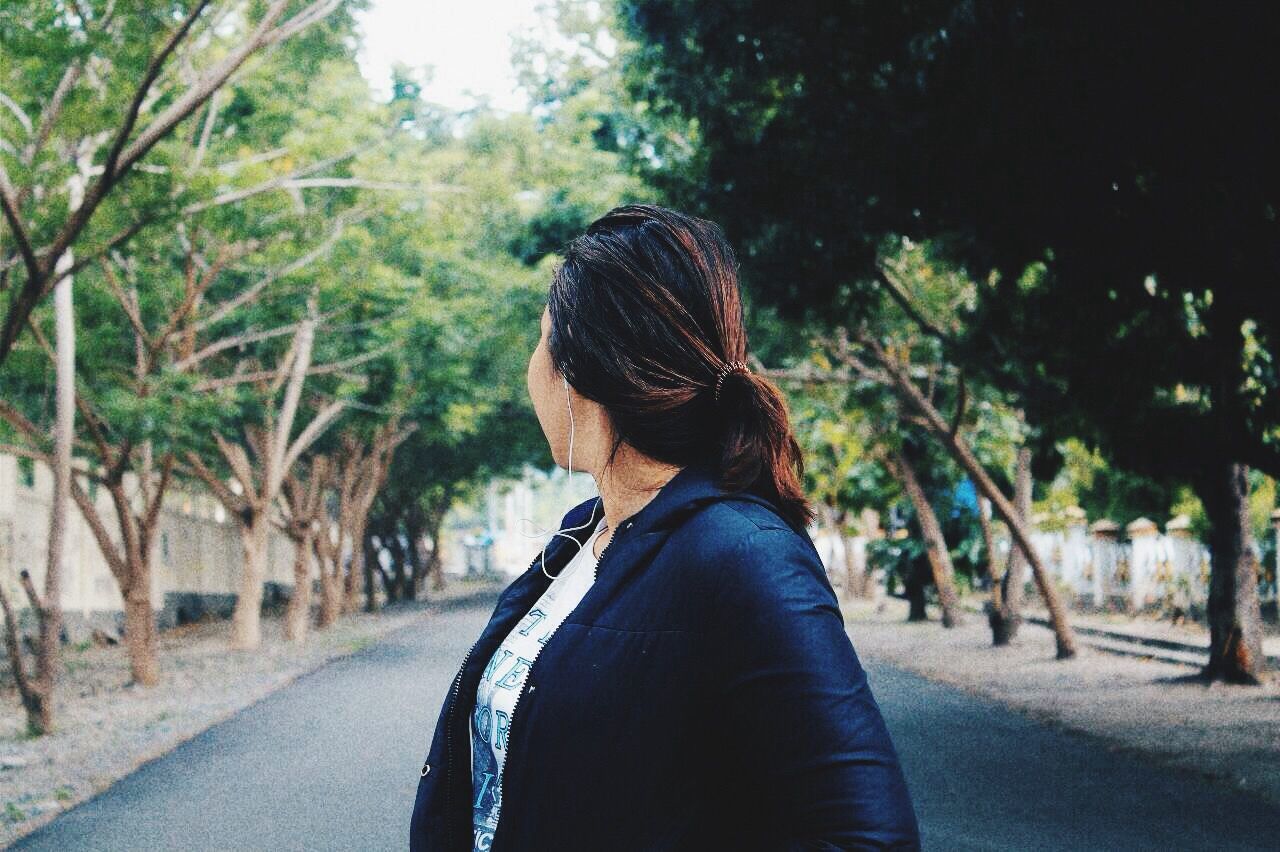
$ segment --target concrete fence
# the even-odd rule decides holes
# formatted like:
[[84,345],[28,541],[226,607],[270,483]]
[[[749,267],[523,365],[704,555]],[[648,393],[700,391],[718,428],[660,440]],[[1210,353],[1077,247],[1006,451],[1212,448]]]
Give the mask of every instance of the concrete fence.
[[[164,503],[153,553],[151,598],[161,629],[212,614],[229,616],[235,600],[241,561],[238,527],[218,502],[206,494],[172,490]],[[38,589],[43,590],[47,561],[47,538],[53,479],[46,465],[29,463],[0,453],[0,581],[14,606],[25,610],[27,602],[18,580],[21,569],[29,571]],[[119,628],[123,604],[118,585],[79,509],[73,506],[68,514],[62,601],[68,632],[76,635],[91,625]],[[281,533],[273,531],[270,541],[264,600],[268,603],[279,602],[292,588],[293,543]],[[110,496],[101,488],[90,492],[108,529],[118,530]],[[126,488],[133,492],[137,481],[126,481]]]
[[[1045,566],[1067,596],[1067,603],[1077,610],[1181,612],[1199,618],[1207,605],[1210,568],[1210,549],[1192,535],[1188,518],[1183,514],[1167,521],[1163,533],[1152,519],[1138,518],[1124,527],[1106,518],[1088,524],[1082,511],[1069,512],[1066,523],[1049,530],[1033,528],[1032,543]],[[844,542],[850,542],[856,566],[865,567],[866,537],[857,536],[842,540],[825,531],[810,531],[830,575],[838,578],[844,571]],[[1268,563],[1262,563],[1262,552],[1255,541],[1255,557],[1259,559],[1259,594],[1265,608],[1274,609],[1277,601],[1277,575],[1280,571],[1280,547]],[[999,566],[1007,565],[1011,541],[1003,525],[997,524],[996,546]],[[1272,516],[1273,534],[1280,535],[1280,510]],[[1026,577],[1029,593],[1034,594],[1029,570]]]

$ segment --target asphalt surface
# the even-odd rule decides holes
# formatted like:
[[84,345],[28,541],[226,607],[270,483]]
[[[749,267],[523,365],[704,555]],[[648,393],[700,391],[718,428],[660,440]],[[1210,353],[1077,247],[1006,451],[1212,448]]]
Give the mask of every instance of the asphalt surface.
[[[12,847],[24,850],[361,850],[404,850],[419,772],[441,702],[464,655],[493,608],[490,601],[443,611],[360,652],[314,672],[142,768]],[[902,760],[928,850],[1235,850],[1280,848],[1280,809],[1187,772],[1165,770],[1137,755],[1112,751],[1089,737],[1058,731],[982,699],[869,660],[863,660]]]

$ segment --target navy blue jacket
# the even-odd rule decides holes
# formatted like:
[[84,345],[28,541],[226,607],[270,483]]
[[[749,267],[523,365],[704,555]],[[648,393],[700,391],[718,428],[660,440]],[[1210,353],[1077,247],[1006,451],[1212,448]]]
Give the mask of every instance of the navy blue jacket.
[[[720,490],[708,469],[686,466],[640,510],[618,526],[598,565],[596,582],[536,656],[508,734],[502,806],[492,852],[637,852],[653,850],[808,850],[919,849],[917,821],[895,750],[850,639],[822,562],[805,530],[790,526],[770,502],[753,494]],[[472,849],[469,720],[482,670],[498,646],[550,583],[536,561],[507,587],[444,700],[419,784],[409,833],[411,852],[466,852]],[[578,548],[558,535],[547,548],[546,569],[554,575]],[[591,498],[566,513],[560,528],[584,525],[600,499]]]

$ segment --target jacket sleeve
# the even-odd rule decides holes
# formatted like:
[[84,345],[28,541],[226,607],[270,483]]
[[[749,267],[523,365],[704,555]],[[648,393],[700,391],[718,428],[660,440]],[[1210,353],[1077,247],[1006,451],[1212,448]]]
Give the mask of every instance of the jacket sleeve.
[[739,541],[718,579],[718,601],[708,627],[717,665],[713,668],[712,695],[723,731],[735,752],[748,755],[750,782],[768,807],[777,809],[770,822],[781,827],[786,850],[916,850],[920,843],[916,817],[896,751],[845,627],[838,603],[820,559],[807,540],[791,529],[758,529]]

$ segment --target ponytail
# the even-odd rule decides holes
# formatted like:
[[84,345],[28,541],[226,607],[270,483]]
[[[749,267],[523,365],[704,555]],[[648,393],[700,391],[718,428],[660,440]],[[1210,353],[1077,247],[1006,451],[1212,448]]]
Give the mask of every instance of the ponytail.
[[720,486],[731,491],[752,491],[770,500],[793,526],[803,529],[817,516],[802,488],[804,468],[802,452],[791,426],[789,412],[785,398],[776,386],[765,377],[745,371],[730,371],[723,379],[717,405],[723,419],[719,459]]

